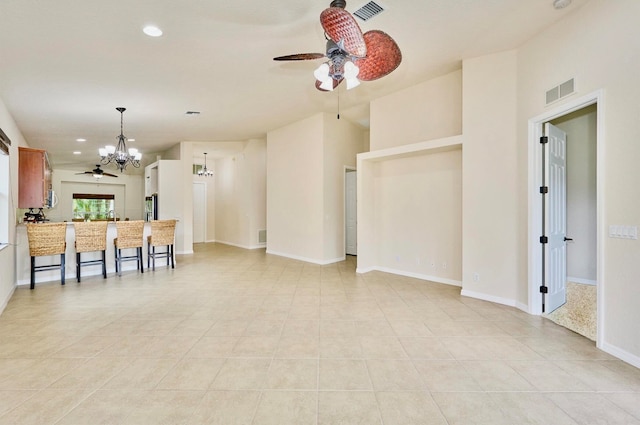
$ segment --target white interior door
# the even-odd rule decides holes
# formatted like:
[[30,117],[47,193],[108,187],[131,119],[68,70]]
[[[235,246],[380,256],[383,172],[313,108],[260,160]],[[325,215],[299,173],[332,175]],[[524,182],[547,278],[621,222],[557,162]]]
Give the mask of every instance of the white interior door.
[[206,183],[202,182],[193,182],[193,243],[202,243],[206,241]]
[[347,171],[345,177],[345,239],[346,255],[357,255],[357,219],[356,196],[356,177],[357,173],[354,171]]
[[545,123],[545,134],[548,138],[548,142],[545,157],[545,178],[548,188],[547,205],[545,209],[545,232],[548,239],[545,250],[545,283],[547,290],[545,305],[545,312],[550,313],[566,302],[566,174],[566,133],[549,123]]

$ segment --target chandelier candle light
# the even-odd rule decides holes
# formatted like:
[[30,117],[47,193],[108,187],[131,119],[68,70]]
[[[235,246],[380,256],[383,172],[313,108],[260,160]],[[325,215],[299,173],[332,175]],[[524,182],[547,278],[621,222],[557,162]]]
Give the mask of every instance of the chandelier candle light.
[[200,176],[204,176],[206,177],[213,176],[213,171],[207,168],[206,161],[206,157],[207,153],[205,151],[204,156],[204,167],[200,168],[197,173]]
[[125,170],[128,164],[132,165],[136,168],[140,168],[140,162],[142,155],[137,149],[133,148],[127,149],[126,144],[127,139],[123,134],[123,112],[127,109],[123,107],[118,107],[115,109],[121,113],[121,132],[117,139],[118,141],[116,146],[111,145],[107,145],[103,148],[98,149],[101,157],[101,164],[106,165],[113,162],[121,172]]

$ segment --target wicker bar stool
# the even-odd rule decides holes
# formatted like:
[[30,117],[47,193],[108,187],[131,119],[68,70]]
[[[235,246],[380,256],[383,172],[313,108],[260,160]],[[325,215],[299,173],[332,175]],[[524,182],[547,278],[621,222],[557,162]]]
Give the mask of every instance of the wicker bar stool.
[[[175,268],[174,255],[174,242],[176,222],[178,220],[172,219],[170,220],[157,220],[151,221],[151,234],[147,238],[147,251],[148,269],[150,266],[150,262],[153,261],[153,270],[155,270],[155,262],[156,258],[166,258],[168,267],[171,260],[171,268]],[[166,251],[155,252],[157,246],[166,246]]]
[[[75,236],[76,260],[76,272],[77,282],[81,282],[81,266],[95,265],[102,264],[102,277],[107,278],[106,265],[106,245],[107,225],[107,221],[100,221],[86,222],[74,222]],[[101,251],[101,259],[81,261],[81,253],[95,252],[93,251]]]
[[[137,261],[137,268],[144,274],[142,254],[144,223],[145,221],[139,220],[133,221],[120,221],[116,222],[117,236],[114,240],[115,254],[115,264],[116,272],[120,277],[122,270],[122,262],[131,261]],[[136,248],[136,255],[128,256],[122,256],[121,249]]]
[[[42,271],[51,270],[59,268],[61,275],[61,284],[65,285],[65,261],[66,239],[66,223],[28,223],[26,224],[30,255],[31,257],[30,289],[34,289],[35,285],[35,273]],[[38,256],[53,256],[60,255],[60,263],[54,264],[36,266],[35,258]]]

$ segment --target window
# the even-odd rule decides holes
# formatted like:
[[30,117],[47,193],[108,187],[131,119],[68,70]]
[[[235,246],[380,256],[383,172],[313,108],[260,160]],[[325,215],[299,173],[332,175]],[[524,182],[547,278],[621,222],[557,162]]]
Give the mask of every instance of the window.
[[76,220],[82,219],[87,220],[96,220],[114,218],[115,216],[115,194],[93,194],[73,193],[73,219]]

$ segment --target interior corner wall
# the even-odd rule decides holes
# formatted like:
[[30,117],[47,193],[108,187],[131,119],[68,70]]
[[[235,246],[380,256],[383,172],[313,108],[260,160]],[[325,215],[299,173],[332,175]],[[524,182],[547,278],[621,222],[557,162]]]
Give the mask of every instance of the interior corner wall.
[[[187,254],[193,253],[193,160],[193,143],[187,142],[181,142],[179,145],[179,155],[177,159],[179,160],[178,174],[176,176],[179,180],[182,187],[181,194],[181,204],[182,209],[181,216],[181,220],[176,227],[176,239],[180,234],[182,245],[182,253]],[[177,246],[179,241],[176,241]]]
[[370,151],[458,135],[462,134],[462,71],[458,70],[440,77],[435,78],[408,88],[374,100],[370,103]]
[[269,132],[267,138],[267,252],[279,255],[317,263],[322,261],[324,255],[323,242],[323,137],[324,123],[323,114],[317,114],[308,118]]
[[258,241],[258,230],[266,229],[266,145],[264,140],[257,139],[248,141],[241,152],[229,157],[220,158],[215,161],[215,197],[216,211],[215,215],[216,241],[223,243],[248,249],[256,248],[263,246]]
[[339,261],[345,258],[345,167],[356,167],[356,155],[363,151],[363,130],[345,119],[337,120],[333,114],[324,114],[323,158],[324,176],[323,189],[324,207],[323,232],[324,242],[323,263]]
[[[607,231],[609,225],[640,225],[640,197],[636,196],[640,172],[637,162],[640,157],[640,119],[640,85],[637,80],[640,67],[640,31],[637,18],[640,14],[640,3],[636,0],[591,0],[577,10],[529,41],[518,50],[518,123],[519,168],[527,169],[528,120],[580,97],[600,91],[603,95],[598,107],[600,131],[604,139],[598,141],[598,151],[603,153],[598,159],[598,209],[602,226],[598,237],[601,245],[598,289],[599,311],[603,319],[598,328],[600,347],[640,367],[640,333],[636,330],[640,319],[640,286],[637,278],[640,274],[640,240],[609,238]],[[544,92],[570,78],[575,78],[576,93],[547,108],[544,104]],[[522,174],[519,181],[518,191],[527,191],[527,175]],[[520,217],[527,217],[528,204],[521,203]],[[526,224],[522,222],[520,238],[526,233]]]
[[517,51],[507,51],[501,53],[465,60],[463,66],[463,177],[462,201],[463,205],[463,257],[462,278],[463,294],[510,305],[527,305],[526,289],[523,298],[518,298],[518,285],[527,285],[518,281],[520,267],[527,266],[519,263],[518,251],[526,250],[526,241],[517,239],[518,227],[523,223],[518,216],[519,199],[528,195],[518,191],[517,180],[518,175],[517,164],[518,155],[516,125],[517,95]]

